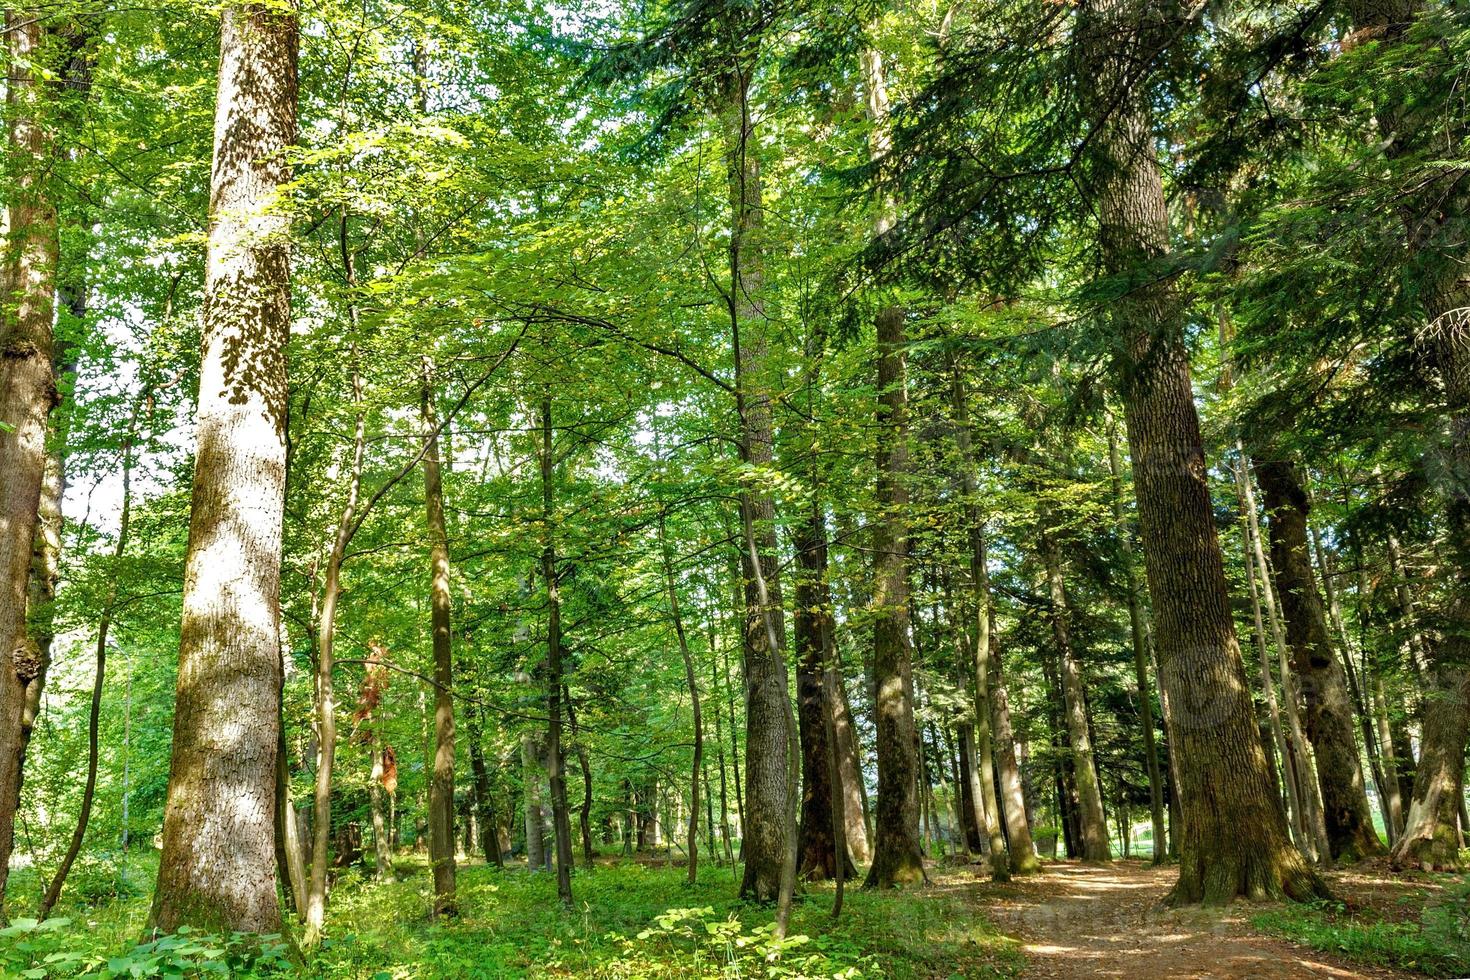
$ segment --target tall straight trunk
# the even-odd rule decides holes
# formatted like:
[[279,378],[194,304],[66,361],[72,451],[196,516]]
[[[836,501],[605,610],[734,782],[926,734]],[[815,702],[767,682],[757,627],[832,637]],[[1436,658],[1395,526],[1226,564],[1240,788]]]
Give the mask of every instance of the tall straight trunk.
[[[284,726],[279,726],[277,753],[276,799],[274,816],[276,831],[276,859],[278,875],[289,903],[299,921],[306,911],[307,871],[305,864],[305,846],[296,809],[290,794],[290,782]],[[124,850],[126,850],[126,825],[124,835]]]
[[453,916],[457,913],[454,820],[455,726],[452,697],[453,682],[451,616],[450,567],[444,509],[435,391],[432,364],[424,359],[421,398],[421,415],[426,447],[422,458],[430,555],[430,603],[434,684],[433,761],[429,801],[429,854],[434,886],[433,915]]
[[1300,784],[1294,755],[1282,724],[1263,619],[1259,569],[1252,557],[1256,541],[1246,504],[1249,494],[1248,475],[1243,458],[1233,468],[1242,514],[1242,528],[1247,556],[1246,574],[1252,607],[1254,635],[1258,659],[1260,682],[1267,713],[1270,732],[1280,763],[1291,828],[1299,847],[1309,854],[1313,845],[1297,789]]
[[1335,635],[1350,693],[1353,712],[1359,723],[1359,732],[1380,807],[1380,812],[1390,844],[1394,837],[1386,780],[1379,746],[1374,736],[1365,658],[1360,657],[1357,670],[1353,665],[1353,643],[1344,621],[1334,563],[1317,526],[1308,524],[1312,550],[1320,574],[1327,603],[1328,619]]
[[1012,726],[1007,688],[1004,679],[1000,645],[992,631],[992,649],[990,659],[990,712],[993,720],[994,744],[1000,793],[999,802],[1005,824],[1011,872],[1017,874],[1026,874],[1041,870],[1031,832],[1024,784],[1017,758],[1017,748]]
[[279,586],[285,479],[286,350],[290,319],[289,216],[276,206],[290,174],[286,152],[296,133],[298,26],[294,12],[275,5],[240,3],[224,7],[215,131],[191,522],[184,578],[177,695],[159,874],[150,917],[153,927],[169,932],[186,923],[213,931],[275,932],[282,924],[275,885],[274,817],[280,689]]
[[[832,600],[828,583],[827,541],[821,502],[814,494],[806,513],[791,535],[799,574],[795,586],[794,634],[797,656],[798,725],[802,751],[803,784],[799,830],[798,876],[811,880],[825,880],[838,876],[839,865],[832,815],[834,788],[832,779],[834,746],[828,737],[830,707],[827,702],[828,691],[829,649],[833,644]],[[854,873],[849,859],[843,854],[841,868],[843,876]]]
[[583,797],[579,812],[579,819],[583,849],[584,864],[589,869],[594,867],[594,846],[592,837],[591,812],[593,801],[593,783],[587,746],[578,729],[574,704],[571,698],[569,689],[564,684],[563,695],[567,708],[568,721],[575,747],[583,780]]
[[7,93],[9,151],[19,172],[9,193],[8,240],[3,270],[3,317],[0,321],[0,422],[0,470],[6,475],[0,485],[0,691],[0,921],[4,920],[4,893],[13,841],[25,744],[24,725],[29,689],[40,682],[43,666],[42,651],[27,633],[28,582],[47,463],[46,441],[50,414],[59,403],[54,363],[53,313],[59,245],[58,222],[47,175],[52,145],[47,129],[48,93],[32,63],[42,60],[47,33],[42,11],[15,9],[6,14],[6,42],[10,59]]
[[1382,677],[1375,672],[1371,679],[1365,679],[1370,690],[1374,726],[1384,773],[1385,819],[1391,842],[1396,842],[1403,829],[1403,798],[1400,791],[1397,751],[1394,743],[1388,711],[1388,700]]
[[[975,628],[973,635],[974,657],[973,661],[975,765],[980,790],[976,800],[989,846],[993,881],[1008,880],[1010,871],[1030,871],[1037,867],[1027,828],[1009,841],[1009,848],[1021,847],[1023,852],[1007,854],[1007,840],[1001,829],[1002,796],[997,793],[994,740],[996,695],[1005,700],[1004,687],[992,692],[992,683],[999,684],[999,671],[992,666],[995,660],[988,565],[986,559],[984,530],[976,500],[978,484],[973,456],[971,427],[963,380],[954,361],[950,360],[951,406],[954,415],[955,439],[962,474],[961,487],[965,496],[965,525],[969,548],[969,572]],[[1003,758],[1000,776],[1002,782],[1007,778]],[[1010,745],[1002,743],[1001,750],[1014,752]],[[1005,732],[1009,736],[1008,706]]]
[[1255,467],[1268,514],[1272,567],[1293,661],[1304,695],[1306,732],[1314,748],[1328,846],[1331,858],[1349,863],[1385,852],[1374,830],[1353,731],[1352,706],[1343,670],[1330,638],[1310,556],[1307,523],[1310,504],[1295,467],[1290,461],[1258,460]]
[[1111,858],[1109,839],[1087,713],[1085,686],[1080,663],[1072,641],[1070,607],[1063,578],[1061,549],[1054,536],[1044,532],[1040,539],[1040,548],[1045,566],[1050,598],[1053,635],[1057,650],[1067,732],[1073,760],[1073,773],[1078,797],[1081,857],[1088,861],[1107,861]]
[[499,868],[503,866],[492,796],[490,774],[484,757],[483,744],[484,713],[482,706],[471,706],[467,718],[467,726],[473,783],[473,789],[481,849],[487,863]]
[[974,726],[966,722],[959,722],[956,726],[955,740],[958,758],[954,770],[956,786],[956,821],[961,834],[961,839],[969,853],[976,855],[984,853],[986,845],[981,829],[985,823],[985,814],[978,773],[974,764],[975,749]]
[[868,796],[858,748],[856,727],[847,695],[834,633],[834,648],[831,654],[831,667],[834,698],[831,706],[835,753],[843,796],[842,806],[844,834],[850,859],[856,863],[867,863],[872,857],[868,827]]
[[[720,831],[726,861],[734,866],[734,858],[731,829],[729,821],[728,797],[729,791],[725,758],[722,714],[718,701],[714,704],[715,738],[719,783]],[[712,696],[719,697],[720,686],[716,659],[711,655],[711,682],[710,691]],[[711,653],[716,649],[716,635],[713,629],[714,617],[710,615],[709,620],[711,631],[709,635]]]
[[[341,571],[347,548],[353,535],[360,490],[366,440],[366,413],[362,406],[363,387],[353,351],[352,394],[357,409],[346,496],[325,568],[316,642],[315,702],[318,752],[314,792],[313,860],[309,877],[302,944],[310,950],[321,942],[326,899],[331,831],[331,802],[337,734],[336,705],[333,678],[337,607],[341,592]],[[346,216],[342,220],[343,254],[347,256],[348,282],[352,281],[350,253],[346,247]]]
[[1087,151],[1091,202],[1098,217],[1102,264],[1107,275],[1132,277],[1131,289],[1110,305],[1109,314],[1121,348],[1115,366],[1125,410],[1144,554],[1154,616],[1161,683],[1170,703],[1170,745],[1178,772],[1183,826],[1180,877],[1171,895],[1174,902],[1227,902],[1239,895],[1310,897],[1322,892],[1321,882],[1291,844],[1257,732],[1244,667],[1237,642],[1213,513],[1184,330],[1184,299],[1177,284],[1148,267],[1170,252],[1169,223],[1150,114],[1148,79],[1136,67],[1151,62],[1136,49],[1152,42],[1150,8],[1140,0],[1084,0],[1079,12],[1080,80],[1089,94],[1092,131]]
[[570,877],[573,859],[562,745],[562,721],[561,700],[563,679],[560,590],[560,573],[555,545],[554,476],[555,470],[551,399],[548,393],[543,397],[540,407],[541,444],[539,453],[542,505],[542,544],[541,570],[547,589],[547,681],[548,731],[546,746],[548,782],[551,795],[558,897],[563,904],[570,905],[573,900]]
[[661,511],[659,525],[660,541],[670,613],[685,672],[685,681],[691,698],[693,730],[693,748],[690,781],[690,805],[686,848],[688,857],[687,880],[691,886],[697,882],[698,848],[698,829],[700,798],[700,781],[703,759],[703,718],[693,656],[690,649],[680,606],[672,554],[666,532],[666,513]]
[[1109,455],[1114,521],[1127,546],[1125,550],[1125,580],[1133,654],[1135,683],[1137,688],[1140,725],[1143,731],[1146,767],[1149,779],[1153,861],[1156,865],[1162,863],[1166,856],[1165,805],[1163,795],[1163,782],[1154,728],[1151,687],[1148,674],[1150,637],[1132,557],[1136,549],[1136,542],[1125,518],[1121,467],[1116,424],[1110,421],[1108,429]]
[[[774,498],[768,490],[746,489],[740,497],[745,618],[743,651],[746,682],[746,773],[742,848],[745,861],[740,896],[761,901],[777,900],[784,891],[785,867],[794,848],[788,769],[790,714]],[[742,463],[765,468],[773,464],[774,427],[770,338],[772,330],[764,309],[764,231],[759,147],[750,110],[748,66],[731,67],[724,78],[721,123],[723,128],[731,218],[729,311],[735,351],[737,408],[741,426],[740,441]]]
[[875,851],[865,887],[886,888],[925,879],[918,827],[922,802],[918,794],[919,764],[916,747],[909,624],[907,489],[908,456],[904,359],[904,315],[902,310],[891,306],[877,316],[878,452],[877,502],[881,512],[873,520],[874,579],[873,612],[873,662],[878,785]]
[[1331,860],[1321,796],[1310,747],[1301,718],[1299,690],[1290,661],[1291,646],[1278,607],[1271,569],[1267,560],[1258,519],[1254,489],[1241,446],[1237,445],[1243,459],[1236,474],[1238,492],[1244,509],[1249,546],[1254,559],[1255,581],[1266,608],[1278,656],[1282,698],[1287,724],[1288,745],[1292,761],[1287,771],[1295,781],[1296,797],[1301,807],[1301,823],[1304,834],[1300,839],[1307,858],[1326,864]]
[[[522,740],[523,812],[527,862],[528,869],[534,871],[543,866],[547,860],[545,849],[545,830],[541,801],[541,778],[537,759],[538,753],[534,738],[530,735],[523,735]],[[639,851],[643,848],[644,824],[640,821],[638,831]]]

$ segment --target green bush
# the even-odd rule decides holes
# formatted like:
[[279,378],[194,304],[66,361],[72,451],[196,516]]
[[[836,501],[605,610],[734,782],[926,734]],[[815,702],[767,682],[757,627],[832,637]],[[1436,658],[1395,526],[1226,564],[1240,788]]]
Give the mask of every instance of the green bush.
[[108,955],[89,931],[72,927],[71,919],[55,918],[40,922],[29,918],[17,919],[0,933],[0,978],[24,978],[28,980],[75,977],[101,978],[190,978],[214,976],[246,978],[284,975],[292,970],[285,943],[276,935],[259,936],[243,934],[219,936],[195,932],[186,926],[173,933],[136,945],[122,955]]

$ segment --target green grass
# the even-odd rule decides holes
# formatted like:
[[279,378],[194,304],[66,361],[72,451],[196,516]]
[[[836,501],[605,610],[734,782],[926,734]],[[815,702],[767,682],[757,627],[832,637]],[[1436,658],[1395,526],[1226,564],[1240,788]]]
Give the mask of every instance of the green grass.
[[1317,949],[1363,963],[1407,969],[1437,977],[1470,976],[1470,884],[1460,882],[1450,887],[1442,897],[1425,908],[1418,920],[1392,921],[1367,910],[1351,911],[1341,902],[1331,901],[1285,906],[1255,915],[1250,922],[1258,929],[1279,934]]
[[[420,857],[400,859],[396,879],[378,882],[352,870],[338,881],[331,896],[325,944],[306,962],[305,976],[370,980],[421,978],[601,977],[605,978],[806,977],[974,978],[1015,976],[1025,961],[1018,948],[986,923],[964,891],[922,890],[876,894],[849,887],[841,921],[830,920],[831,886],[808,888],[794,907],[790,938],[778,956],[770,932],[773,909],[739,902],[730,868],[706,867],[696,885],[685,884],[685,869],[616,864],[574,873],[575,907],[564,910],[556,900],[554,876],[475,865],[459,869],[459,917],[441,924],[429,919],[430,879]],[[71,924],[53,933],[21,935],[33,948],[20,954],[0,948],[0,977],[126,976],[136,963],[146,965],[140,976],[195,976],[209,972],[199,964],[219,964],[237,953],[226,941],[194,936],[183,958],[174,950],[126,953],[142,933],[147,913],[147,896],[74,901],[62,912]],[[23,874],[11,893],[18,916],[29,903]],[[279,972],[268,964],[255,975]],[[237,966],[229,974],[249,975]]]

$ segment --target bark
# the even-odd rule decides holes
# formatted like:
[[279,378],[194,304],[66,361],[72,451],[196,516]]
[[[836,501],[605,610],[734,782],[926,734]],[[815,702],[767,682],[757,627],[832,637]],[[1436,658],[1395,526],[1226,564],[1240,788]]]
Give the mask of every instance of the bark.
[[[774,496],[767,490],[746,488],[740,498],[745,621],[743,639],[747,716],[742,849],[745,863],[740,895],[760,901],[778,900],[783,893],[784,868],[794,847],[787,759],[791,739],[789,703]],[[772,371],[769,346],[771,329],[764,310],[764,235],[760,161],[749,101],[749,77],[744,66],[734,66],[725,74],[721,120],[724,137],[731,219],[729,312],[735,352],[737,404],[742,462],[757,469],[773,464]]]
[[1058,667],[1064,702],[1064,714],[1073,763],[1072,769],[1079,809],[1080,855],[1085,861],[1108,861],[1111,855],[1099,780],[1088,721],[1085,688],[1082,670],[1071,636],[1071,613],[1063,579],[1061,547],[1050,533],[1042,533],[1040,547],[1046,570],[1051,606],[1052,629],[1058,655]]
[[834,648],[832,652],[834,700],[831,705],[835,751],[843,797],[843,823],[848,852],[852,861],[861,864],[871,860],[871,850],[868,829],[868,801],[858,747],[856,728],[846,690],[834,637]]
[[495,810],[492,798],[490,773],[485,760],[482,742],[484,721],[483,708],[476,706],[469,709],[467,722],[475,807],[477,818],[481,850],[487,862],[498,868],[504,867],[496,824]]
[[878,504],[881,510],[873,522],[874,575],[873,616],[873,661],[878,787],[874,856],[865,887],[887,888],[925,879],[918,827],[921,806],[912,685],[907,572],[908,534],[906,525],[908,452],[904,366],[904,313],[891,306],[877,317],[878,451]]
[[[284,727],[281,725],[277,748],[276,804],[275,813],[277,870],[291,907],[299,921],[306,909],[307,875],[304,843],[301,837],[300,821],[290,795],[290,781]],[[124,847],[126,850],[126,828]]]
[[1148,673],[1151,641],[1132,557],[1136,550],[1136,541],[1126,522],[1116,423],[1110,421],[1108,432],[1112,498],[1115,523],[1126,544],[1125,578],[1140,722],[1144,737],[1145,759],[1150,789],[1150,811],[1152,830],[1152,864],[1161,864],[1166,856],[1166,833],[1162,775],[1154,728],[1152,698]]
[[[832,602],[828,581],[827,541],[820,501],[814,496],[805,517],[793,532],[793,546],[799,574],[795,587],[794,635],[797,657],[798,726],[801,744],[803,784],[798,839],[798,876],[810,880],[826,880],[837,876],[837,838],[833,833],[834,782],[832,778],[835,748],[828,736],[832,708],[826,699],[831,688],[827,677],[833,640]],[[855,874],[851,861],[845,854],[842,862],[844,876]]]
[[585,743],[582,739],[577,726],[575,708],[568,689],[564,685],[563,694],[567,708],[568,720],[583,779],[583,796],[579,817],[583,848],[584,863],[589,870],[594,867],[594,847],[592,838],[591,815],[593,800],[593,784],[588,751]]
[[193,497],[183,596],[177,698],[159,874],[150,923],[165,932],[187,923],[213,931],[274,932],[281,926],[275,881],[274,817],[279,711],[279,586],[285,479],[286,349],[290,318],[289,216],[275,207],[290,172],[283,150],[296,138],[298,25],[293,10],[249,3],[226,6],[222,13],[221,57],[216,115]]
[[430,564],[430,603],[434,686],[433,747],[429,805],[429,854],[434,886],[433,915],[453,916],[457,913],[454,818],[455,724],[451,692],[453,682],[451,616],[450,567],[444,511],[441,467],[432,365],[426,359],[423,368],[420,412],[425,435],[425,450],[422,461],[424,477]]
[[1224,903],[1238,896],[1312,898],[1323,891],[1321,882],[1291,844],[1259,740],[1243,664],[1236,638],[1214,519],[1183,326],[1184,299],[1177,284],[1146,267],[1169,253],[1169,222],[1154,143],[1146,77],[1139,77],[1140,44],[1149,44],[1150,7],[1136,0],[1085,0],[1079,13],[1080,70],[1090,99],[1089,191],[1098,219],[1102,263],[1107,275],[1133,277],[1131,287],[1108,311],[1120,345],[1115,367],[1125,408],[1141,535],[1154,615],[1160,680],[1170,704],[1170,745],[1179,774],[1182,817],[1180,877],[1171,895],[1174,902]]
[[[734,858],[728,804],[728,785],[722,726],[722,713],[717,701],[713,713],[715,724],[715,740],[719,778],[720,831],[726,860],[733,868]],[[710,691],[713,696],[718,696],[720,689],[717,663],[712,655],[710,663],[711,669],[711,682]],[[710,651],[716,650],[716,636],[713,630],[715,616],[710,616]]]
[[1256,469],[1268,514],[1272,567],[1296,674],[1304,695],[1306,731],[1314,749],[1329,854],[1336,860],[1349,863],[1385,852],[1374,830],[1353,731],[1352,706],[1341,662],[1333,648],[1310,558],[1307,524],[1309,503],[1293,463],[1276,460],[1257,460]]
[[50,197],[46,168],[52,147],[45,120],[48,88],[39,82],[30,63],[40,59],[47,33],[41,11],[16,9],[6,13],[6,40],[11,63],[7,84],[8,144],[18,172],[8,200],[8,244],[4,267],[4,314],[0,324],[0,421],[0,468],[6,475],[0,486],[0,641],[0,921],[4,921],[4,893],[13,841],[24,752],[28,691],[39,684],[43,666],[42,651],[27,633],[27,597],[32,548],[38,526],[47,459],[46,445],[50,415],[59,402],[54,365],[53,311],[59,246],[57,214]]
[[999,801],[1005,823],[1011,872],[1017,874],[1033,873],[1041,869],[1031,833],[1025,789],[1017,756],[1016,742],[1013,733],[1007,688],[1005,683],[999,643],[994,641],[990,661],[990,711],[993,719],[994,741],[1000,791]]
[[[527,859],[528,869],[533,871],[543,866],[548,858],[545,849],[545,833],[540,794],[541,782],[535,742],[531,735],[523,735],[522,741],[523,803]],[[643,849],[643,827],[640,821],[638,848]]]
[[548,782],[551,795],[558,897],[563,904],[570,906],[573,900],[570,877],[573,859],[562,745],[562,728],[561,695],[563,682],[560,587],[560,573],[555,544],[553,428],[551,399],[549,393],[541,400],[540,415],[541,429],[540,468],[542,499],[542,541],[541,572],[547,588],[548,617],[547,624],[547,678],[548,732],[546,746]]
[[693,748],[690,781],[690,806],[686,847],[688,858],[687,881],[691,886],[697,882],[698,848],[698,828],[700,797],[700,780],[703,758],[703,724],[700,699],[693,658],[688,642],[680,606],[672,555],[666,533],[666,513],[661,511],[659,525],[660,541],[664,567],[667,597],[684,668],[686,685],[691,698],[693,729]]
[[971,854],[978,855],[985,853],[985,844],[981,830],[985,820],[979,777],[974,765],[974,728],[972,724],[961,722],[956,725],[956,745],[958,760],[955,772],[956,784],[958,788],[956,814],[962,840],[966,848]]
[[385,771],[384,753],[378,734],[370,732],[371,742],[370,800],[372,825],[374,837],[375,875],[381,878],[388,876],[392,870],[392,848],[390,822],[386,798],[390,795],[382,784]]

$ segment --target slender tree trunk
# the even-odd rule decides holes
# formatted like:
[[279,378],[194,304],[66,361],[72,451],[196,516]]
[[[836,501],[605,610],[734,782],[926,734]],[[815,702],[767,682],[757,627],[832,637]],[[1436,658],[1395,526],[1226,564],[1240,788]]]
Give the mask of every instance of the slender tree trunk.
[[277,871],[298,921],[304,916],[307,902],[307,869],[299,819],[290,792],[290,780],[284,726],[279,726],[277,753],[276,802],[275,810]]
[[849,856],[853,862],[860,864],[871,860],[871,850],[868,829],[868,800],[858,747],[856,728],[843,679],[839,654],[836,648],[834,630],[834,648],[831,654],[835,700],[831,705],[834,733],[834,746],[842,790],[845,795],[842,805],[844,830]]
[[375,876],[385,878],[392,872],[392,851],[390,818],[387,805],[388,792],[382,783],[386,770],[383,744],[378,733],[373,732],[371,746],[370,794],[371,816],[374,836]]
[[918,795],[921,775],[917,756],[909,640],[908,535],[906,526],[908,461],[904,359],[904,313],[894,306],[881,311],[877,319],[878,364],[878,502],[881,512],[873,521],[875,589],[872,602],[874,629],[873,668],[876,694],[875,719],[878,772],[878,799],[874,856],[865,887],[887,888],[925,879],[918,827],[922,800]]
[[132,496],[131,485],[137,422],[135,409],[134,423],[124,441],[122,468],[122,498],[119,531],[113,555],[114,572],[110,579],[107,599],[99,622],[95,653],[95,671],[89,711],[88,734],[88,762],[77,823],[67,849],[39,904],[36,919],[43,920],[48,917],[57,900],[84,841],[95,795],[99,752],[99,721],[105,674],[109,633],[117,606],[117,566],[125,554],[129,539]]
[[1352,727],[1352,709],[1342,665],[1334,653],[1310,559],[1307,525],[1309,501],[1291,462],[1257,461],[1256,470],[1270,518],[1269,528],[1272,564],[1294,664],[1304,692],[1306,730],[1314,748],[1329,852],[1333,859],[1350,862],[1385,852],[1374,830]]
[[433,912],[435,916],[452,916],[457,913],[454,820],[455,724],[452,697],[453,686],[450,575],[449,554],[443,504],[443,492],[432,364],[424,360],[420,411],[427,446],[422,459],[424,478],[431,568],[430,599],[434,684],[433,761],[429,805],[429,853],[434,885]]
[[1017,749],[1012,726],[1007,688],[1004,681],[1000,645],[993,637],[990,661],[990,710],[993,720],[995,753],[998,763],[1001,808],[1005,822],[1011,871],[1016,874],[1027,874],[1041,870],[1031,832],[1024,785],[1017,759]]
[[[313,858],[309,880],[302,943],[308,950],[320,945],[324,921],[331,832],[331,803],[337,730],[335,696],[333,678],[337,607],[341,592],[341,568],[354,530],[366,444],[366,414],[362,404],[362,382],[353,351],[352,399],[357,407],[351,462],[349,466],[347,492],[325,570],[317,630],[316,715],[318,754],[315,778]],[[346,245],[346,216],[342,220],[343,254],[347,257],[348,282],[352,281],[350,253]]]
[[1110,420],[1108,432],[1114,518],[1118,531],[1126,543],[1125,579],[1133,653],[1135,682],[1137,687],[1140,724],[1144,735],[1145,760],[1150,786],[1150,811],[1153,837],[1152,864],[1161,864],[1166,858],[1165,805],[1163,795],[1163,782],[1154,728],[1151,691],[1148,673],[1150,638],[1134,566],[1131,556],[1136,550],[1136,542],[1125,518],[1121,467],[1116,424]]
[[958,758],[954,772],[955,781],[958,791],[956,795],[956,818],[966,850],[973,855],[979,855],[985,852],[985,843],[981,831],[986,817],[982,800],[979,776],[974,763],[975,750],[974,727],[971,723],[959,722],[956,726],[956,747]]
[[590,813],[593,802],[593,783],[588,751],[577,726],[575,708],[568,689],[564,685],[563,694],[567,707],[568,719],[583,779],[583,796],[579,817],[583,846],[584,864],[590,870],[595,866]]
[[[832,708],[826,701],[829,690],[829,648],[833,643],[832,603],[828,581],[827,541],[820,501],[814,494],[806,514],[791,536],[799,573],[795,588],[794,633],[798,659],[797,672],[798,723],[802,752],[803,788],[799,826],[799,848],[798,875],[809,880],[825,880],[838,875],[837,837],[832,833],[835,784],[831,777],[835,747],[828,738]],[[856,873],[845,853],[841,863],[843,876]]]
[[1111,857],[1100,786],[1087,717],[1085,686],[1079,661],[1071,639],[1071,613],[1063,579],[1061,548],[1050,533],[1042,533],[1040,544],[1048,581],[1052,613],[1052,627],[1056,645],[1068,736],[1074,762],[1073,771],[1079,805],[1081,857],[1087,861],[1108,861]]
[[47,130],[48,89],[38,78],[35,62],[42,62],[47,34],[43,12],[16,8],[6,14],[6,40],[10,61],[7,89],[9,151],[19,172],[9,193],[8,238],[3,280],[6,291],[0,329],[0,421],[0,470],[6,475],[0,483],[0,709],[0,921],[4,921],[4,893],[12,847],[26,738],[24,734],[29,688],[39,684],[43,668],[42,651],[27,633],[27,596],[32,550],[38,526],[47,461],[46,444],[50,414],[59,403],[54,363],[53,313],[59,245],[58,221],[46,171],[51,157],[51,140]]
[[[713,715],[715,722],[715,740],[719,778],[720,829],[726,860],[733,868],[735,863],[728,809],[728,787],[722,725],[722,713],[717,700],[714,707]],[[720,689],[717,662],[712,654],[710,663],[711,669],[711,695],[718,698]],[[716,635],[713,629],[714,617],[709,618],[711,629],[709,636],[711,653],[716,649]]]
[[570,877],[573,859],[562,746],[562,724],[561,697],[563,678],[560,608],[560,577],[554,539],[554,471],[552,413],[550,394],[543,397],[540,408],[541,422],[540,470],[542,497],[543,544],[541,561],[543,578],[547,587],[548,613],[547,629],[548,709],[549,723],[546,747],[548,779],[552,802],[558,897],[563,904],[570,905],[573,900]]
[[485,760],[482,742],[484,722],[483,707],[471,705],[467,717],[467,724],[475,805],[476,809],[481,849],[488,863],[498,868],[504,867],[501,852],[492,795],[490,774]]
[[660,512],[659,533],[670,612],[685,671],[685,681],[691,698],[693,721],[693,752],[690,781],[690,805],[687,835],[688,868],[687,881],[691,886],[697,882],[698,845],[698,828],[700,797],[700,778],[703,760],[703,724],[700,699],[693,660],[682,617],[672,556],[666,530],[666,513]]
[[[741,494],[740,515],[745,546],[742,551],[745,619],[743,635],[746,685],[746,769],[742,848],[745,864],[740,895],[760,901],[778,900],[782,889],[783,867],[795,842],[788,840],[791,788],[788,784],[788,675],[783,651],[784,637],[774,499],[768,491],[747,489]],[[722,116],[732,226],[729,307],[735,351],[737,408],[741,426],[740,449],[743,463],[760,468],[773,464],[773,431],[769,325],[764,308],[764,236],[760,162],[749,101],[749,79],[744,65],[736,65],[724,76]]]
[[284,150],[296,137],[298,24],[293,10],[245,2],[224,7],[211,188],[211,204],[191,526],[185,571],[176,711],[159,873],[150,923],[165,932],[187,923],[213,931],[277,932],[281,921],[275,885],[274,813],[279,712],[279,582],[285,479],[286,350],[290,317],[288,214],[274,207],[291,173]]
[[1271,570],[1266,558],[1258,520],[1255,496],[1242,447],[1237,444],[1242,460],[1237,475],[1237,487],[1245,510],[1249,544],[1254,558],[1257,586],[1266,608],[1277,652],[1291,757],[1288,773],[1295,781],[1296,797],[1301,807],[1304,849],[1308,859],[1328,864],[1331,859],[1318,781],[1316,777],[1310,748],[1300,716],[1298,689],[1290,663],[1291,648],[1278,608]]
[[1170,28],[1153,27],[1150,8],[1139,0],[1083,0],[1078,23],[1080,62],[1092,120],[1090,191],[1098,218],[1102,262],[1107,275],[1134,277],[1130,290],[1108,310],[1122,348],[1115,365],[1125,408],[1143,548],[1154,613],[1160,680],[1170,703],[1170,743],[1179,777],[1183,827],[1180,876],[1171,896],[1175,902],[1226,902],[1239,895],[1310,897],[1322,893],[1322,884],[1291,844],[1283,816],[1275,800],[1236,637],[1215,526],[1183,327],[1184,303],[1177,284],[1148,267],[1170,251],[1169,225],[1144,78],[1136,66],[1151,63],[1151,30],[1170,38]]

